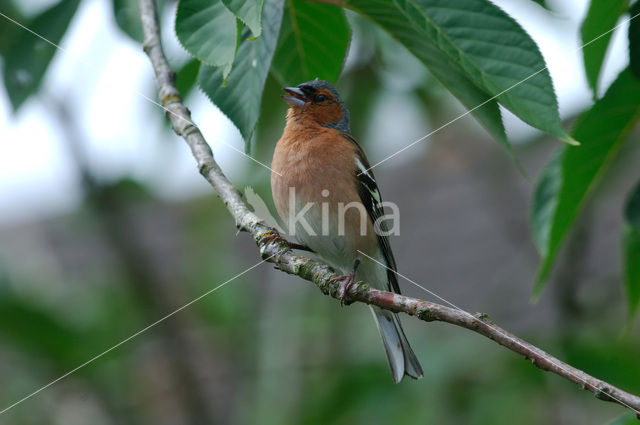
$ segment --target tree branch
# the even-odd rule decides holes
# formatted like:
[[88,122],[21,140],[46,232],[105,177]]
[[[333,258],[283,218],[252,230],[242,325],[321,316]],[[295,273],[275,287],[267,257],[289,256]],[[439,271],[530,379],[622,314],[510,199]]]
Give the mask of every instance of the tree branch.
[[[338,275],[325,264],[294,254],[286,243],[275,241],[271,237],[275,230],[267,226],[252,212],[240,193],[225,176],[213,157],[212,151],[197,126],[192,122],[189,111],[184,105],[174,82],[175,74],[168,64],[162,48],[155,0],[139,0],[144,38],[144,49],[150,59],[156,76],[160,101],[176,133],[184,138],[191,150],[201,173],[213,187],[236,221],[237,229],[250,233],[256,243],[263,259],[275,264],[277,269],[312,282],[325,294],[337,299],[338,283],[330,281]],[[531,361],[539,369],[552,372],[595,394],[598,399],[616,402],[634,411],[640,419],[640,397],[626,392],[606,382],[591,376],[563,362],[540,349],[522,340],[493,324],[483,315],[474,316],[464,311],[410,297],[370,288],[366,283],[360,282],[351,286],[348,296],[349,300],[378,306],[391,311],[405,313],[427,322],[436,321],[445,322],[471,330],[488,338]]]

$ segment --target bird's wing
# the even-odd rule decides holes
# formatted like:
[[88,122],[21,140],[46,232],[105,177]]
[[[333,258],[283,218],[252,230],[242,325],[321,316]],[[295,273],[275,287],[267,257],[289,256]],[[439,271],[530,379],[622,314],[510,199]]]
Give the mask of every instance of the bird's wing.
[[378,225],[381,232],[376,232],[379,245],[387,264],[388,269],[387,273],[389,286],[389,290],[394,292],[400,294],[400,290],[396,273],[397,267],[390,244],[388,236],[386,235],[387,227],[384,220],[378,220],[384,215],[384,211],[381,205],[382,199],[373,173],[370,169],[369,163],[363,150],[355,139],[348,133],[343,132],[341,135],[355,146],[356,150],[355,173],[358,185],[358,191],[360,199],[373,223]]

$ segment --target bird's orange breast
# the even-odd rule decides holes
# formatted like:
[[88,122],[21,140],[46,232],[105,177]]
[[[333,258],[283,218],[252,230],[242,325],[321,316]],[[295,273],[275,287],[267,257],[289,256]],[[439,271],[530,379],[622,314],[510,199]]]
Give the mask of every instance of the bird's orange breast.
[[[328,234],[313,236],[299,234],[296,227],[296,237],[315,251],[326,251],[328,244],[335,247],[335,256],[345,255],[348,251],[352,254],[358,249],[368,252],[371,247],[377,244],[371,223],[360,201],[355,170],[356,147],[341,135],[338,130],[319,126],[305,127],[290,123],[276,146],[272,164],[271,186],[276,208],[286,227],[291,216],[309,203],[313,204],[304,217],[315,226],[316,233],[324,231],[322,220],[326,220]],[[353,203],[359,204],[360,208],[344,208]],[[295,201],[291,200],[292,188],[295,192]],[[341,220],[343,224],[342,229],[337,228]]]
[[[292,131],[286,129],[281,139],[277,143],[272,164],[272,191],[278,212],[287,214],[288,202],[285,206],[282,201],[288,201],[289,196],[289,188],[293,187],[301,200],[308,201],[321,200],[336,205],[340,202],[348,202],[359,198],[356,192],[355,163],[354,164],[355,150],[352,144],[341,136],[337,130],[321,127],[311,129]],[[328,191],[327,196],[323,196],[323,191]]]

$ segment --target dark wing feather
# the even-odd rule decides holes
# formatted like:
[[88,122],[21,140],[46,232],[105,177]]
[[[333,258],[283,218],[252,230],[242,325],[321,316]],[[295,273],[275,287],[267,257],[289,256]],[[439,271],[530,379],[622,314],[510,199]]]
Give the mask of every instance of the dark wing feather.
[[377,232],[377,238],[388,268],[387,273],[390,291],[400,294],[396,271],[397,267],[389,241],[388,235],[386,236],[387,227],[384,221],[377,221],[385,214],[381,205],[382,199],[376,182],[368,161],[364,152],[355,139],[349,133],[341,133],[341,135],[355,146],[358,159],[364,167],[363,171],[354,163],[354,170],[358,184],[358,191],[360,199],[373,223],[378,223],[380,229],[385,235],[381,235]]

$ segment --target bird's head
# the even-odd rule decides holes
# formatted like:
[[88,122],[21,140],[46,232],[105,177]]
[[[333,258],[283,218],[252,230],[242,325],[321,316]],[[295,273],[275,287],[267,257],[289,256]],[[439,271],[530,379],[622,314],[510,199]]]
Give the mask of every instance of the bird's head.
[[349,113],[339,96],[338,92],[332,84],[326,81],[316,79],[299,85],[296,87],[285,87],[283,90],[288,94],[281,97],[290,105],[289,118],[297,120],[311,120],[325,127],[334,128],[343,131],[349,132]]

